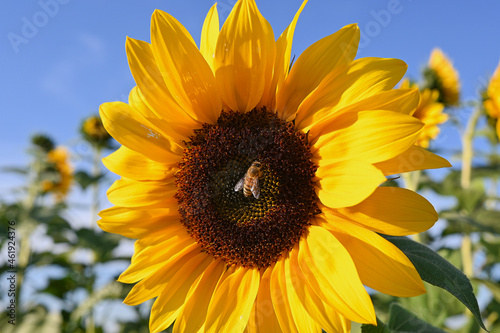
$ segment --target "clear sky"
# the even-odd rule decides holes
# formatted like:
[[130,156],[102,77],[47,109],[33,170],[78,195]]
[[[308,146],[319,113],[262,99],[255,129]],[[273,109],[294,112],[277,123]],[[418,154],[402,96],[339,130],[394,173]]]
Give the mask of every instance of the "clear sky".
[[[0,8],[0,88],[2,99],[0,130],[0,166],[27,163],[25,151],[29,144],[29,136],[36,132],[43,132],[52,136],[57,143],[72,145],[78,136],[77,130],[82,119],[98,110],[100,104],[107,101],[125,100],[134,82],[129,70],[124,47],[126,36],[149,41],[151,13],[157,8],[168,12],[181,21],[198,42],[204,17],[214,1],[191,0],[179,1],[153,0],[141,1],[52,0],[25,0],[21,1],[1,1]],[[378,1],[360,0],[311,0],[303,12],[297,25],[292,54],[298,55],[310,44],[350,23],[358,22],[362,35],[358,56],[392,57],[402,59],[409,65],[408,76],[417,78],[432,49],[438,46],[452,58],[460,73],[463,87],[462,94],[467,99],[474,98],[478,87],[492,74],[500,59],[500,2],[496,0],[473,1],[389,0]],[[272,25],[277,37],[284,30],[301,4],[301,0],[257,1],[260,10]],[[217,3],[222,22],[227,16],[235,0],[223,0]],[[441,145],[455,145],[458,137],[449,127],[439,141]],[[0,190],[4,191],[9,180],[0,174]]]
[[[97,111],[101,103],[117,100],[126,101],[130,89],[135,85],[129,70],[125,50],[125,36],[150,41],[150,19],[154,9],[162,9],[179,19],[198,42],[204,18],[214,0],[150,0],[144,1],[118,0],[6,0],[0,2],[0,94],[1,98],[0,143],[0,167],[8,165],[24,165],[29,161],[26,152],[31,134],[40,132],[47,133],[59,144],[69,145],[74,155],[85,153],[84,148],[77,144],[78,128],[82,119]],[[500,0],[469,1],[435,0],[310,0],[298,21],[292,53],[298,55],[309,45],[351,23],[359,23],[362,35],[358,57],[390,57],[402,59],[408,64],[408,75],[417,79],[432,49],[438,46],[453,59],[462,81],[462,95],[467,100],[477,98],[477,87],[484,86],[500,60]],[[260,10],[271,24],[277,37],[285,29],[300,6],[302,0],[256,0]],[[459,137],[453,126],[446,126],[437,144],[444,147],[458,147]],[[20,184],[20,180],[0,172],[0,197]],[[225,20],[235,0],[221,0],[218,4],[221,21]],[[463,120],[467,118],[467,110],[460,110],[457,117]],[[69,201],[81,204],[81,192]],[[80,216],[77,220],[81,222],[88,219]],[[78,215],[74,211],[69,214],[71,218]],[[83,196],[83,202],[88,202],[88,197]]]

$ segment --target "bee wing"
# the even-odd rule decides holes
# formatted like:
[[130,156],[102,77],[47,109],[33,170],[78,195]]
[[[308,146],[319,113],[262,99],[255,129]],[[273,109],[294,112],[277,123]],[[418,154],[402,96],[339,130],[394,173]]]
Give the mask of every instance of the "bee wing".
[[242,188],[243,190],[245,178],[243,176],[243,178],[239,180],[237,184],[235,185],[234,189],[236,192],[241,190]]
[[251,191],[255,198],[258,199],[260,195],[260,191],[259,180],[260,179],[256,178],[253,183],[251,187]]

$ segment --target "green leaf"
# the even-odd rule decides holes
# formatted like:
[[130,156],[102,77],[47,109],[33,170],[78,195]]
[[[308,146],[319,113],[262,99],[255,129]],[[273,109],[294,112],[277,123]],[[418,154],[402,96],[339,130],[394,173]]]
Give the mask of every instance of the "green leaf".
[[361,332],[364,333],[391,333],[391,331],[388,326],[377,318],[377,326],[376,326],[369,324],[363,324],[361,327]]
[[64,295],[69,292],[77,288],[77,284],[70,276],[66,276],[59,279],[49,279],[48,286],[40,292],[48,293],[53,295],[60,299],[63,299]]
[[484,234],[480,240],[480,244],[486,249],[485,251],[486,261],[483,266],[486,271],[488,271],[492,269],[498,264],[500,256],[500,237],[496,237],[492,235],[488,234]]
[[492,295],[496,301],[500,303],[500,286],[498,283],[488,280],[476,278],[474,278],[473,281],[475,281],[479,282],[483,284],[491,291]]
[[453,295],[465,305],[469,309],[476,319],[481,327],[486,330],[483,322],[481,316],[477,301],[473,292],[472,286],[468,278],[462,272],[436,253],[427,247],[419,243],[413,241],[406,237],[386,236],[382,236],[403,251],[413,264],[423,280],[433,285],[441,288],[447,291]]
[[4,167],[0,169],[2,172],[11,173],[15,173],[19,174],[26,175],[28,174],[28,170],[27,168],[19,167]]
[[[477,214],[469,214],[462,211],[450,210],[452,211],[444,211],[440,212],[440,216],[448,221],[448,225],[444,231],[443,230],[442,236],[446,236],[452,234],[458,234],[477,232],[485,232],[498,233],[494,227],[481,223],[474,217]],[[497,229],[499,228],[495,226]],[[481,210],[477,211],[480,212]]]
[[83,247],[88,248],[94,251],[97,256],[96,260],[99,262],[105,262],[114,259],[112,252],[118,246],[121,239],[123,239],[119,235],[108,233],[104,233],[94,230],[87,228],[82,228],[75,231],[78,238],[79,245]]
[[474,215],[474,217],[478,224],[493,229],[498,235],[500,232],[500,228],[499,224],[500,218],[500,211],[484,209],[479,209]]
[[415,332],[438,333],[446,333],[446,332],[433,326],[422,320],[410,312],[405,309],[400,305],[396,303],[393,303],[390,308],[390,315],[388,323],[388,326],[391,332]]
[[397,303],[392,303],[390,307],[388,323],[386,324],[381,321],[377,318],[377,326],[367,324],[363,324],[361,328],[361,333],[410,333],[415,332],[438,333],[446,333],[446,332],[433,326],[417,317]]
[[462,327],[455,332],[457,333],[478,333],[483,330],[481,330],[477,322],[474,318],[470,317],[466,324]]
[[104,174],[99,174],[95,176],[93,176],[84,171],[79,171],[74,174],[74,178],[76,182],[80,185],[80,187],[84,190],[91,185],[96,183],[101,180],[104,176]]
[[413,297],[403,297],[398,299],[398,303],[406,309],[422,320],[436,327],[445,327],[447,318],[448,318],[454,315],[461,315],[464,311],[464,307],[462,303],[452,295],[446,291],[440,288],[424,282],[427,293]]

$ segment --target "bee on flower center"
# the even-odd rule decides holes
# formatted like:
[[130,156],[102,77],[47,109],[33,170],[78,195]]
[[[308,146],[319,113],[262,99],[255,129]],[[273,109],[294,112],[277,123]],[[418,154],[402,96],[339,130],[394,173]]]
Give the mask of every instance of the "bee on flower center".
[[243,188],[243,194],[247,197],[253,195],[257,199],[259,198],[260,194],[259,178],[260,178],[262,173],[261,170],[262,166],[259,161],[253,161],[243,178],[239,180],[234,189],[235,191],[239,191]]

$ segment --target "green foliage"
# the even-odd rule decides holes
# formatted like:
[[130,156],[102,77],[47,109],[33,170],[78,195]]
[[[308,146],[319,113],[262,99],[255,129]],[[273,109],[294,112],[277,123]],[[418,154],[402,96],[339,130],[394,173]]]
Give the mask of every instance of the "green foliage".
[[436,253],[427,247],[419,243],[413,241],[405,237],[383,236],[388,240],[401,249],[414,265],[423,280],[433,285],[441,288],[452,294],[466,306],[476,318],[483,329],[486,329],[482,321],[480,311],[472,287],[469,280],[462,272]]
[[74,177],[75,181],[76,181],[84,191],[86,189],[90,186],[99,182],[103,179],[105,175],[104,174],[92,175],[82,170],[75,172]]
[[388,323],[386,324],[382,322],[377,318],[377,326],[369,325],[367,324],[362,326],[362,333],[394,333],[415,332],[438,333],[445,333],[445,331],[435,327],[417,317],[411,312],[407,310],[397,303],[392,303],[390,306]]
[[[102,280],[98,285],[98,274],[95,264],[109,265],[122,259],[112,254],[119,244],[121,237],[94,229],[83,227],[76,228],[67,215],[69,205],[63,200],[54,200],[50,193],[43,190],[42,183],[54,175],[47,171],[47,155],[39,149],[31,149],[33,160],[28,168],[5,168],[5,171],[14,172],[26,178],[26,186],[15,194],[21,194],[20,198],[11,202],[0,202],[1,246],[7,242],[7,226],[13,223],[15,231],[13,238],[16,248],[15,264],[17,288],[14,300],[17,305],[15,326],[9,323],[5,310],[1,309],[0,332],[7,332],[35,332],[104,332],[103,323],[96,323],[94,319],[95,307],[106,301],[115,300],[117,304],[121,303],[129,288],[114,281],[115,276],[103,286]],[[82,171],[87,177],[87,185],[98,185],[105,177],[101,174],[93,176]],[[58,272],[54,276],[50,275],[45,279],[33,278],[34,269],[41,272]],[[54,246],[35,250],[38,241],[40,236]],[[138,323],[147,329],[147,321],[141,313],[137,312]],[[82,251],[86,251],[91,254],[90,258],[77,260],[75,256]],[[0,269],[0,273],[4,273],[10,268],[4,264]],[[25,300],[18,296],[30,289]],[[61,306],[60,311],[53,311],[54,304]],[[126,332],[128,323],[122,323]],[[36,142],[49,142],[40,139]],[[47,296],[52,301],[47,303]],[[90,224],[95,226],[95,220]]]

